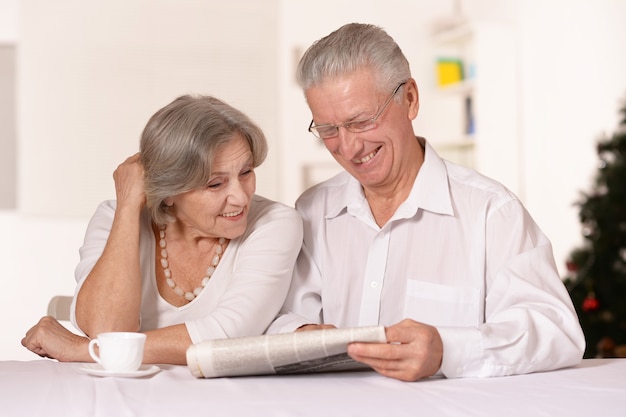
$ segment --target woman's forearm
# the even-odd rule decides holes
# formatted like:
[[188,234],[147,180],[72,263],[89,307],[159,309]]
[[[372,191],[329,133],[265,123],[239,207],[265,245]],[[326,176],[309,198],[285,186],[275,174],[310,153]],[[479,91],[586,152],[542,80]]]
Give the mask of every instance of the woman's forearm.
[[184,324],[180,324],[146,332],[147,337],[144,349],[143,363],[186,365],[186,354],[187,348],[193,343]]
[[119,207],[116,211],[110,234],[102,254],[85,280],[78,294],[76,306],[76,319],[79,326],[88,336],[95,337],[99,332],[112,331],[138,331],[141,299],[141,275],[139,257],[140,211],[135,209]]

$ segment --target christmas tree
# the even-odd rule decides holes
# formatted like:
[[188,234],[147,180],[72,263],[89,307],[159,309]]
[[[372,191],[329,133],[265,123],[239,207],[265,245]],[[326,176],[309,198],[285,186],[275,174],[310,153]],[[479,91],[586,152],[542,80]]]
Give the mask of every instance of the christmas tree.
[[600,139],[597,145],[599,164],[591,191],[583,193],[577,205],[582,226],[583,244],[571,252],[567,262],[568,273],[565,282],[579,317],[587,343],[585,357],[601,357],[624,356],[626,346],[626,102],[621,111],[621,120],[618,128],[611,137],[606,136]]

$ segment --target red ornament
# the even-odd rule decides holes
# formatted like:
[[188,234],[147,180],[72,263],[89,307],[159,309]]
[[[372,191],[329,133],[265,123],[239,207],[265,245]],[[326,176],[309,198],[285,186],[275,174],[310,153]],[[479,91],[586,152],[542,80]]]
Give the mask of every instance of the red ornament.
[[583,311],[588,312],[596,311],[599,307],[599,302],[594,293],[590,293],[583,301],[582,306]]
[[571,261],[567,261],[566,264],[566,269],[570,272],[575,272],[578,270],[578,266],[575,262]]

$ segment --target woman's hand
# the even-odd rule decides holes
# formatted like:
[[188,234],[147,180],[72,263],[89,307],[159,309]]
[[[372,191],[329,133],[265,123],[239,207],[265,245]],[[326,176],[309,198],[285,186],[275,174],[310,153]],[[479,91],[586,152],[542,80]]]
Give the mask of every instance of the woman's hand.
[[73,333],[67,329],[55,319],[49,316],[44,316],[36,325],[30,328],[21,342],[23,346],[40,356],[49,358],[56,359],[62,362],[93,362],[88,352],[88,347],[89,339]]
[[144,185],[144,169],[140,161],[140,153],[137,153],[128,158],[121,164],[117,168],[114,172],[113,176],[115,183],[117,202],[118,206],[126,204],[135,207],[142,208],[146,201]]

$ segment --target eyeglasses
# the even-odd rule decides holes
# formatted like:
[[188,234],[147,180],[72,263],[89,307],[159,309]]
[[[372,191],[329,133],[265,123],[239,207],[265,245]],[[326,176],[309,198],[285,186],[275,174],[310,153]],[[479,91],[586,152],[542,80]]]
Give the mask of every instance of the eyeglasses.
[[398,91],[407,81],[405,81],[398,84],[390,96],[386,100],[381,108],[373,117],[361,120],[350,121],[339,125],[328,124],[320,125],[314,125],[313,119],[308,127],[308,131],[318,138],[325,140],[326,139],[330,139],[336,137],[339,133],[339,128],[343,127],[350,132],[355,133],[359,133],[371,130],[377,127],[376,121],[381,116],[392,99]]

